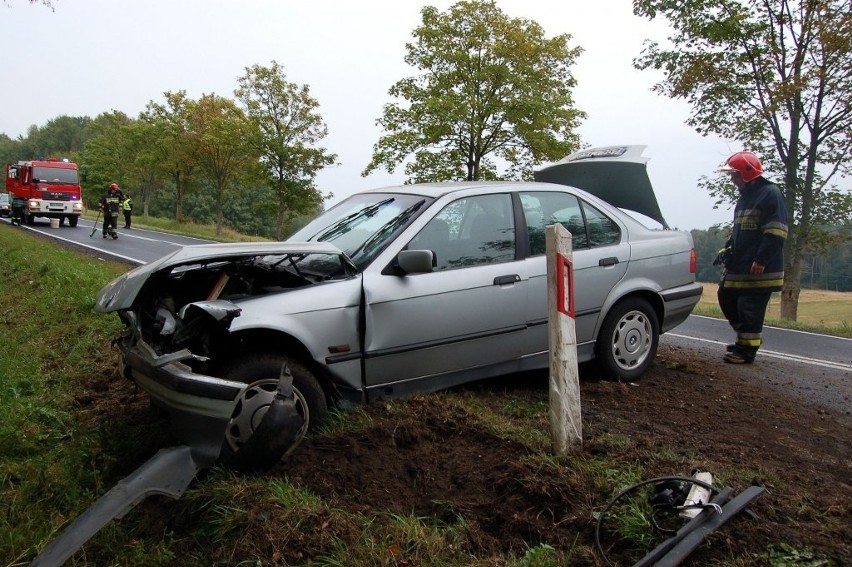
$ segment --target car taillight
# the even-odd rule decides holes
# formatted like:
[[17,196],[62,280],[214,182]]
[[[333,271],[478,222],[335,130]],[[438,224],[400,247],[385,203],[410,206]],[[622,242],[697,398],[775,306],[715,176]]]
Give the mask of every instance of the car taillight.
[[697,266],[697,256],[696,252],[694,248],[692,248],[690,252],[690,273],[694,274],[695,272],[696,274]]

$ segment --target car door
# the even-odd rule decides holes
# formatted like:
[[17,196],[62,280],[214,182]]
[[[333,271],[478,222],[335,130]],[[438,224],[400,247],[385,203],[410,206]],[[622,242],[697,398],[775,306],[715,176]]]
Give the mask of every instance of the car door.
[[405,248],[433,250],[435,267],[431,273],[396,275],[389,271],[365,273],[365,373],[367,388],[382,387],[378,395],[395,396],[405,392],[440,389],[484,374],[515,361],[520,353],[524,327],[527,276],[522,271],[523,263],[516,261],[515,226],[510,193],[461,197],[443,207],[409,242]]
[[521,192],[521,196],[530,242],[530,256],[526,270],[529,274],[527,312],[529,330],[524,349],[524,355],[544,354],[548,348],[547,317],[547,281],[544,230],[547,225],[561,223],[572,235],[575,302],[575,324],[579,358],[586,359],[591,355],[595,332],[604,302],[612,289],[624,277],[630,257],[630,247],[618,224],[597,208],[568,192],[542,191],[538,192]]

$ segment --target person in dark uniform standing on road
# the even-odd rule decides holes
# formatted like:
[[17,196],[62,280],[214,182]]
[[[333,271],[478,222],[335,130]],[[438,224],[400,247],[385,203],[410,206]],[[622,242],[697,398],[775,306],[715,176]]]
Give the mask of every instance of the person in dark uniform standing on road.
[[780,189],[762,176],[763,171],[761,161],[752,152],[737,152],[727,159],[721,170],[729,174],[740,195],[735,207],[732,234],[715,263],[723,265],[723,272],[718,291],[718,299],[721,310],[737,335],[735,344],[728,345],[724,361],[733,364],[747,364],[753,362],[761,345],[763,324],[771,293],[782,289],[784,276],[784,259],[783,250],[788,230],[786,205]]
[[112,183],[105,194],[100,198],[100,210],[102,211],[104,218],[102,229],[103,238],[107,238],[108,234],[114,239],[118,239],[118,235],[116,230],[118,217],[124,197],[117,183]]
[[122,202],[122,208],[125,220],[124,228],[127,229],[131,228],[132,202],[131,196],[128,194],[126,194]]

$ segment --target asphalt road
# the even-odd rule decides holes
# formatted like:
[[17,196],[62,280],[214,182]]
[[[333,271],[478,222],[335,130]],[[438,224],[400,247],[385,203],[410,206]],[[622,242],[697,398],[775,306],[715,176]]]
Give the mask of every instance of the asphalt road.
[[[848,413],[852,410],[852,339],[770,327],[766,327],[763,334],[764,342],[757,362],[747,370],[766,379],[768,385],[776,385],[821,404]],[[210,243],[211,241],[142,229],[119,229],[119,239],[102,238],[100,223],[91,237],[93,221],[81,219],[76,229],[65,226],[53,230],[45,219],[38,219],[35,225],[22,227],[108,256],[112,256],[134,264],[144,264],[184,246]],[[725,343],[733,342],[734,334],[725,320],[691,315],[685,323],[660,338],[662,343],[705,352],[719,352],[720,362]]]
[[[141,265],[161,257],[184,246],[211,243],[211,241],[190,237],[169,234],[150,230],[133,228],[123,230],[123,218],[119,221],[118,239],[102,238],[102,225],[99,221],[95,231],[92,235],[93,222],[85,219],[80,220],[77,227],[73,228],[66,225],[53,229],[47,219],[37,218],[34,225],[19,227],[23,229],[41,233],[47,236],[122,259],[122,260]],[[1,221],[10,223],[6,217]]]

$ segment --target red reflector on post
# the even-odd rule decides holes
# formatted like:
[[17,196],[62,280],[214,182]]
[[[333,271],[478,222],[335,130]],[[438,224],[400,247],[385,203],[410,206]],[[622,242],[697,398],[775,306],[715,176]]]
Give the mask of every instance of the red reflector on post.
[[573,280],[573,268],[571,260],[567,257],[557,253],[556,257],[557,271],[557,305],[560,312],[574,319],[575,315],[574,293]]

